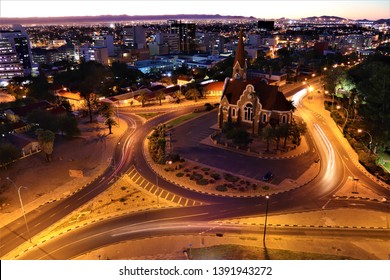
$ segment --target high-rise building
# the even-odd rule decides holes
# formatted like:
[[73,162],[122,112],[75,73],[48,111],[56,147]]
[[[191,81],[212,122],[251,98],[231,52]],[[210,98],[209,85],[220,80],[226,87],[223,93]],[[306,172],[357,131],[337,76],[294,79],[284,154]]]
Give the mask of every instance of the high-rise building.
[[108,51],[108,55],[110,56],[114,56],[115,55],[114,48],[114,42],[113,35],[103,35],[101,36],[93,36],[93,45],[99,47],[106,47]]
[[0,30],[0,38],[7,39],[14,49],[20,62],[22,64],[25,76],[31,74],[33,66],[32,61],[32,57],[29,38],[27,33],[25,29],[20,25],[17,24],[12,26],[12,30]]
[[178,34],[162,33],[157,33],[156,36],[155,40],[158,45],[161,46],[168,46],[169,52],[170,53],[176,53],[180,52],[179,36]]
[[7,38],[0,38],[0,79],[5,80],[12,79],[13,77],[22,76],[24,75],[23,66],[19,59],[14,47],[12,45]]
[[127,26],[123,27],[123,40],[125,45],[130,48],[135,49],[140,49],[145,48],[146,44],[146,37],[145,28],[142,26]]
[[88,44],[85,44],[81,46],[77,46],[75,49],[76,54],[75,56],[76,60],[83,60],[87,62],[90,61],[95,61],[104,65],[108,65],[108,50],[106,47],[102,47],[92,46]]
[[169,20],[168,23],[170,26],[170,33],[173,34],[178,34],[179,36],[179,52],[186,53],[190,53],[194,51],[195,49],[195,37],[196,25],[193,23],[182,23],[180,20],[179,22],[175,20]]

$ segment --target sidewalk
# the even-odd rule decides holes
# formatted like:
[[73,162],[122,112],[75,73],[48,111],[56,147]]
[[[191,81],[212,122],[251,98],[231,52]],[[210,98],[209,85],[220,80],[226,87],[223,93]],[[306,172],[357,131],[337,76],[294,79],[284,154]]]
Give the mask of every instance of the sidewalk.
[[[127,123],[119,118],[119,126],[112,127],[113,134],[107,134],[108,130],[103,124],[97,123],[92,124],[86,123],[81,124],[82,135],[74,139],[55,144],[52,162],[48,163],[43,159],[43,154],[38,154],[26,159],[18,161],[8,170],[2,170],[0,173],[1,178],[11,177],[17,186],[23,185],[29,188],[21,192],[25,210],[26,213],[35,210],[40,206],[58,200],[66,198],[85,186],[96,178],[110,165],[113,151],[117,144],[118,140],[127,129]],[[0,228],[22,216],[17,193],[12,185],[2,194],[5,197],[7,202],[0,206]],[[83,178],[73,178],[69,176],[69,169],[78,170],[83,170]]]

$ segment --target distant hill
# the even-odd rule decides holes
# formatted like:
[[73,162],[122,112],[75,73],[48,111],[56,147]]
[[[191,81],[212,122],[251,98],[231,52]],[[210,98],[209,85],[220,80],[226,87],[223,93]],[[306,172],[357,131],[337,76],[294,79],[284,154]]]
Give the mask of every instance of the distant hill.
[[234,16],[222,16],[218,14],[213,15],[195,14],[180,14],[176,15],[144,15],[140,16],[118,15],[111,15],[89,16],[77,16],[55,17],[40,17],[18,18],[0,18],[0,24],[4,25],[17,23],[22,24],[47,24],[70,23],[89,23],[112,22],[135,21],[156,21],[173,19],[174,20],[228,20],[251,19],[255,19],[254,17]]
[[390,25],[390,19],[380,19],[374,22],[378,24],[382,24],[387,23],[385,24]]
[[316,17],[318,16],[313,16],[311,17],[301,18],[301,20],[314,21],[339,21],[346,20],[345,18],[334,16],[324,16]]

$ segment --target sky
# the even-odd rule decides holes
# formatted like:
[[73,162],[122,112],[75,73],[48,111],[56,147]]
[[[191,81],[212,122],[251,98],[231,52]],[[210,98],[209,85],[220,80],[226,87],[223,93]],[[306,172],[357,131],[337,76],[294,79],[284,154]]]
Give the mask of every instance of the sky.
[[284,17],[294,19],[298,19],[303,17],[329,15],[334,16],[338,16],[351,19],[365,19],[374,20],[384,18],[390,18],[390,0],[369,1],[365,0],[349,0],[345,1],[329,0],[321,0],[317,1],[307,0],[300,1],[290,0],[276,0],[272,1],[262,0],[246,0],[242,1],[238,0],[214,0],[210,1],[204,0],[175,0],[171,1],[159,0],[121,0],[117,1],[97,0],[69,0],[65,1],[57,0],[36,1],[32,0],[0,0],[0,17],[45,17],[68,16],[105,15],[119,15],[123,14],[132,15],[161,15],[184,14],[212,14],[244,16],[252,16],[258,18],[271,19]]

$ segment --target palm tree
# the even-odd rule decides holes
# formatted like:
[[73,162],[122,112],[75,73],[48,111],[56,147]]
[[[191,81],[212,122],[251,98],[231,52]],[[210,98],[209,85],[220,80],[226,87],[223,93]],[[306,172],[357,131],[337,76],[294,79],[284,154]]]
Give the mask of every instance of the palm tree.
[[274,130],[270,124],[268,123],[263,129],[263,136],[266,140],[267,144],[266,152],[269,152],[269,143],[271,138],[273,138]]

